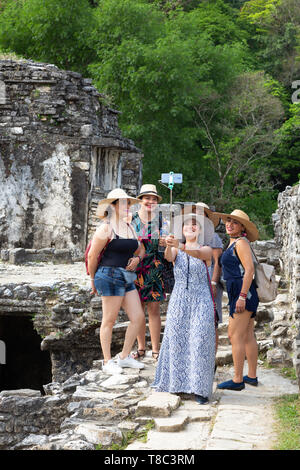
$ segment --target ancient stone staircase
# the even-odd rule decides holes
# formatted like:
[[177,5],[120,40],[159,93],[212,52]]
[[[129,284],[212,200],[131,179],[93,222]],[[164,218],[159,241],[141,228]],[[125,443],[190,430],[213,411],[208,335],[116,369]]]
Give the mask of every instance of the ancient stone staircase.
[[[270,412],[262,408],[262,404],[271,404],[272,395],[288,392],[291,383],[280,384],[281,378],[271,371],[259,370],[259,377],[265,377],[266,384],[255,390],[252,386],[242,393],[217,391],[216,384],[232,375],[232,354],[227,334],[228,318],[226,311],[227,299],[224,295],[223,323],[219,327],[219,345],[216,360],[218,366],[215,378],[213,397],[209,404],[200,406],[192,396],[183,394],[177,395],[152,391],[150,387],[154,377],[156,362],[152,359],[149,347],[144,361],[146,368],[140,371],[125,369],[124,374],[110,377],[103,373],[101,361],[95,361],[91,369],[80,374],[75,374],[63,383],[54,382],[45,386],[45,406],[62,406],[66,410],[59,424],[59,430],[55,434],[47,435],[35,432],[19,440],[13,449],[50,450],[91,450],[97,447],[101,449],[118,448],[124,447],[124,437],[131,435],[131,440],[144,430],[147,423],[151,423],[152,429],[148,432],[146,443],[136,439],[127,446],[126,450],[173,449],[214,449],[218,448],[239,449],[262,448],[269,445],[267,438],[271,421]],[[285,340],[287,345],[292,342],[284,323],[289,304],[288,291],[282,288],[277,298],[273,303],[260,305],[257,317],[256,334],[260,351],[265,353]],[[239,439],[225,437],[225,441],[220,437],[230,426],[233,418],[240,427]],[[256,431],[247,432],[249,419],[255,429],[259,426],[262,445],[258,441]],[[297,393],[297,386],[293,386],[291,393]],[[162,321],[162,332],[166,319],[164,315]],[[235,435],[232,429],[230,436]]]

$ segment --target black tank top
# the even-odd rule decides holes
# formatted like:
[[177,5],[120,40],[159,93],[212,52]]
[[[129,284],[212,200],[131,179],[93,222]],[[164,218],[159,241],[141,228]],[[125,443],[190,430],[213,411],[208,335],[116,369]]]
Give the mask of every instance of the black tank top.
[[119,267],[126,268],[129,259],[131,258],[138,247],[138,243],[137,239],[122,238],[115,234],[115,238],[109,242],[103,254],[100,262],[100,266],[115,267]]

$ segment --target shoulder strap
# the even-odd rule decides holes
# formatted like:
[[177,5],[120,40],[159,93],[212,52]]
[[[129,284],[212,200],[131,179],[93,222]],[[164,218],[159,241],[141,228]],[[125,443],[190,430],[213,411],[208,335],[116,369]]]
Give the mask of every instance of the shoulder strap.
[[207,264],[205,260],[202,261],[204,262],[206,269],[208,282],[210,290],[213,303],[214,309],[214,314],[215,324],[217,327],[218,323],[218,314],[214,297],[212,289],[212,286],[210,277]]
[[[255,253],[252,247],[250,242],[244,237],[241,238],[244,239],[245,239],[249,245],[252,255],[253,262],[257,264],[259,264],[259,262]],[[242,266],[244,268],[239,257],[235,246],[234,245],[234,250],[237,257],[239,261],[239,262]],[[240,238],[236,240],[237,241],[233,243],[235,244],[238,240],[242,239]]]
[[249,243],[251,251],[252,251],[252,254],[257,264],[260,264],[258,259],[255,253],[253,248],[252,247],[250,243]]
[[110,224],[108,224],[110,229],[111,229],[111,232],[109,237],[108,240],[107,244],[111,241],[116,237],[116,233],[113,228]]

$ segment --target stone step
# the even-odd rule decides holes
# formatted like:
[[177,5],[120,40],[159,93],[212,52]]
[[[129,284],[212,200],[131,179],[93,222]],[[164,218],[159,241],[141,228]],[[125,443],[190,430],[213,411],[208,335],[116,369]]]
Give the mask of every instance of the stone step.
[[209,404],[205,405],[200,405],[194,400],[189,399],[182,402],[180,407],[180,411],[186,411],[188,414],[188,419],[189,423],[195,422],[206,421],[210,421],[214,415],[215,413],[215,408]]
[[204,421],[210,421],[214,413],[211,405],[201,406],[194,400],[189,399],[181,402],[180,407],[173,412],[171,416],[154,418],[155,428],[158,432],[179,432],[183,430],[188,423]]
[[208,421],[203,421],[201,422],[195,422],[187,423],[184,429],[179,432],[173,432],[170,436],[170,432],[158,432],[157,430],[153,429],[148,432],[147,438],[147,442],[143,442],[135,441],[126,448],[126,451],[139,450],[175,450],[200,450],[205,448],[210,432],[211,423]]
[[217,351],[216,358],[216,364],[219,366],[227,365],[232,363],[233,359],[232,358],[232,350],[231,346],[219,346]]
[[173,411],[179,407],[181,400],[179,396],[170,393],[164,392],[153,392],[144,400],[139,402],[136,409],[136,416],[166,417],[171,415],[172,411]]
[[155,429],[160,432],[177,432],[182,431],[185,427],[189,420],[189,414],[185,411],[178,411],[177,413],[171,414],[173,415],[169,417],[165,417],[155,418],[154,421],[155,425]]
[[228,326],[228,322],[226,321],[227,322],[220,323],[218,327],[218,330],[219,336],[227,335]]
[[230,346],[230,342],[228,336],[229,335],[221,335],[221,336],[219,335],[218,341],[218,345],[221,346]]

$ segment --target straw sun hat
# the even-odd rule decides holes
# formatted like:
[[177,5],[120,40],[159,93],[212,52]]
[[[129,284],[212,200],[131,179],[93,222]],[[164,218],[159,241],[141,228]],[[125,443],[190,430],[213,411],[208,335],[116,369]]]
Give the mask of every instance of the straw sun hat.
[[148,195],[153,195],[157,197],[159,203],[162,199],[162,198],[157,192],[156,186],[151,184],[145,184],[141,187],[139,195],[137,197],[138,199],[142,199],[143,196]]
[[247,235],[248,240],[252,242],[258,239],[259,238],[259,234],[258,230],[256,226],[253,222],[251,222],[249,217],[244,211],[237,209],[230,214],[222,213],[215,212],[214,215],[215,214],[223,220],[223,222],[226,222],[228,217],[236,220],[242,224],[245,228]]
[[130,201],[130,204],[140,204],[140,200],[136,198],[129,196],[124,190],[120,188],[116,188],[111,191],[107,194],[107,198],[99,201],[97,209],[97,216],[100,218],[104,218],[106,214],[105,213],[107,210],[110,204],[117,200],[122,199],[126,199]]

